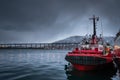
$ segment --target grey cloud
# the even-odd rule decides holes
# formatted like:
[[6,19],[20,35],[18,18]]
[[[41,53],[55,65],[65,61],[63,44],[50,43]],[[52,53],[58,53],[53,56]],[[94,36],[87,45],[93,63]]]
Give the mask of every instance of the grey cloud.
[[[23,41],[40,42],[46,42],[53,41],[58,38],[62,38],[77,34],[78,34],[79,35],[83,34],[83,31],[85,32],[84,26],[82,28],[82,24],[83,25],[87,26],[88,22],[84,20],[85,21],[83,24],[83,19],[85,18],[87,19],[93,15],[94,14],[101,17],[103,21],[104,32],[105,30],[104,34],[111,34],[115,35],[116,31],[120,28],[119,20],[120,22],[120,9],[119,11],[120,5],[120,1],[118,0],[0,0],[0,30],[2,35],[0,35],[2,39],[0,39],[0,41],[2,41],[6,40],[6,42],[17,41],[19,42],[19,40],[25,42]],[[79,34],[77,33],[79,32],[75,32],[76,28],[78,28],[79,30],[79,26],[75,26],[80,24],[80,29],[83,29],[84,30],[80,30]]]

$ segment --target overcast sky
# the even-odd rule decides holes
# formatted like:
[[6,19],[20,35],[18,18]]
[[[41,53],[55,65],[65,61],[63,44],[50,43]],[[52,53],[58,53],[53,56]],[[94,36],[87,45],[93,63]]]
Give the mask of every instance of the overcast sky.
[[100,19],[97,23],[97,34],[101,34],[103,30],[103,35],[108,36],[113,36],[117,33],[120,28],[120,0],[0,0],[0,43],[6,43],[25,42],[37,42],[41,43],[46,42],[53,42],[60,39],[63,39],[70,36],[79,35],[91,34],[92,32],[92,21],[89,20],[89,18],[93,16],[93,14],[100,17]]

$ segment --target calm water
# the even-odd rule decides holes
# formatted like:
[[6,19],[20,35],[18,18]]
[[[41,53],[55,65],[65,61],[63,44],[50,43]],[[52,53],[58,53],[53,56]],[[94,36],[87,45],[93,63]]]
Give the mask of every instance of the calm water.
[[28,49],[24,50],[20,49],[10,49],[6,50],[0,50],[0,80],[120,80],[120,75],[117,70],[115,71],[103,72],[72,72],[71,75],[66,74],[65,70],[64,69],[64,65],[67,64],[67,63],[64,58],[66,54],[69,51],[51,50],[32,50]]

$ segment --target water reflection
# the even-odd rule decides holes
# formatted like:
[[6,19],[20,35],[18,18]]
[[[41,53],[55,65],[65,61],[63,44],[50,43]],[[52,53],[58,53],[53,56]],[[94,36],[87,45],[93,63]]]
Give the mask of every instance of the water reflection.
[[64,64],[66,63],[64,59],[64,57],[68,51],[54,50],[37,50],[25,49],[27,50],[21,49],[23,50],[18,49],[18,50],[11,49],[9,50],[0,50],[0,80],[66,80],[66,76],[64,72]]
[[83,71],[79,71],[75,70],[70,71],[66,71],[67,79],[68,80],[120,80],[120,73],[119,69],[118,69],[114,67],[110,68],[109,68],[105,70],[93,71],[85,71],[87,72]]
[[91,79],[92,80],[120,80],[120,75],[119,70],[112,70],[96,72],[85,72],[71,71],[68,75],[68,72],[65,73],[64,69],[64,65],[68,63],[64,60],[65,56],[68,51],[52,50],[28,50],[30,49],[24,50],[16,50],[9,49],[11,50],[0,50],[0,80],[87,80]]
[[120,71],[118,70],[117,69],[116,75],[111,78],[114,80],[120,80]]

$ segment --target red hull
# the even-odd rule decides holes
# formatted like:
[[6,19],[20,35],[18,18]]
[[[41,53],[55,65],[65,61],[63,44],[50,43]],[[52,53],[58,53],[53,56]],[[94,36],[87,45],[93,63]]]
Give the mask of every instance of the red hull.
[[92,65],[86,65],[88,66],[85,65],[73,64],[73,67],[77,70],[84,71],[93,70],[97,69],[96,68],[95,64],[94,66]]
[[74,53],[70,53],[68,54],[67,54],[65,59],[72,64],[73,68],[75,68],[77,70],[83,71],[96,70],[103,69],[109,67],[110,67],[111,63],[113,66],[113,62],[112,55],[106,55],[104,56],[100,54],[82,54],[84,53],[80,54]]
[[73,65],[73,69],[74,68],[77,70],[82,71],[86,71],[97,70],[101,70],[106,68],[107,70],[107,67],[112,67],[113,65],[112,61],[111,63],[109,63],[101,65],[85,65],[75,64],[71,64]]

